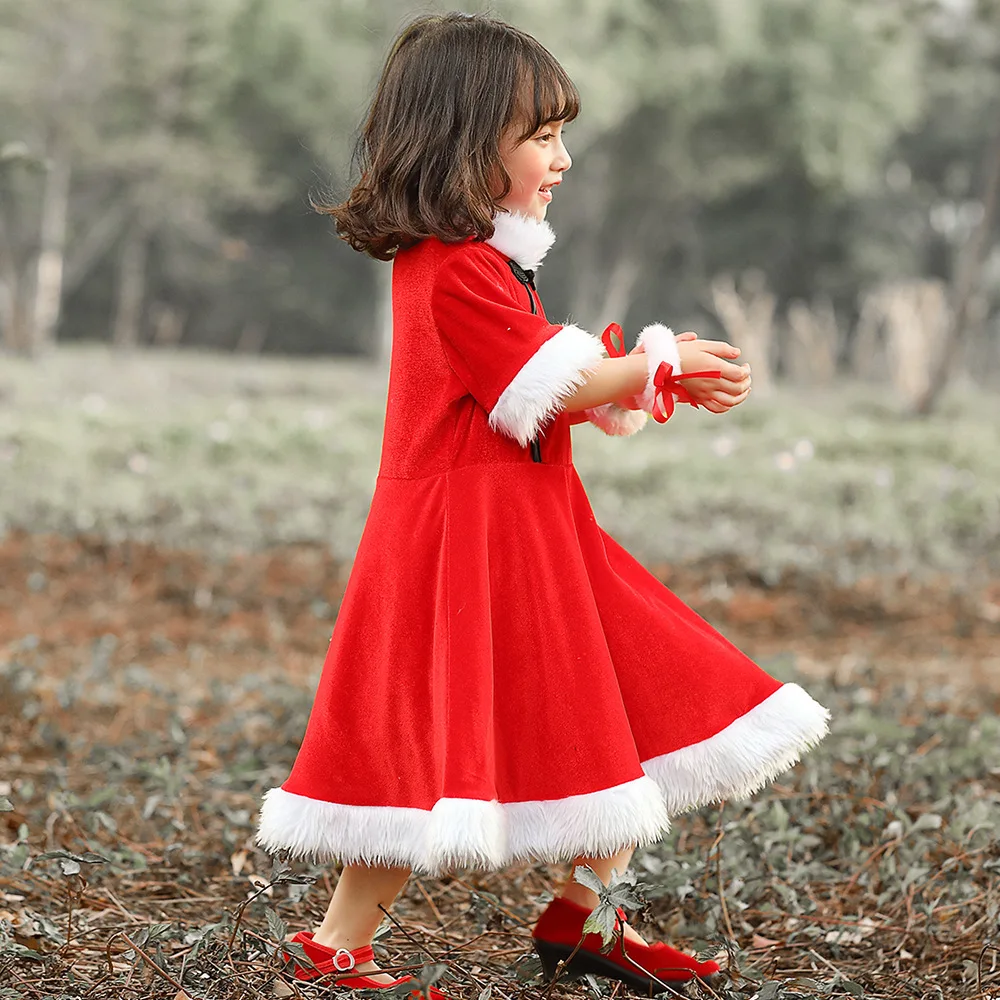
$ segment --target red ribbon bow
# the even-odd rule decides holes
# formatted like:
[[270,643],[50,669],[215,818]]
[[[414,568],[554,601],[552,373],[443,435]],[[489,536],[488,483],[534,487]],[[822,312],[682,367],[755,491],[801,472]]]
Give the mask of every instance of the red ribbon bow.
[[625,356],[624,339],[623,332],[621,326],[616,323],[612,323],[605,330],[602,336],[602,341],[610,357],[616,358]]
[[680,384],[681,379],[702,378],[722,379],[721,370],[680,373],[674,376],[672,364],[664,361],[660,363],[654,375],[654,385],[656,389],[651,416],[658,422],[665,423],[674,412],[675,400],[686,403],[698,408],[699,404],[692,398],[685,387]]
[[[722,374],[720,370],[673,374],[673,366],[668,362],[661,362],[654,374],[654,384],[656,391],[653,404],[652,415],[657,422],[664,423],[672,416],[676,401],[687,403],[698,409],[699,404],[692,398],[684,386],[680,384],[682,379],[701,378],[721,379]],[[624,338],[620,324],[612,323],[605,330],[602,336],[602,341],[610,357],[625,357]]]

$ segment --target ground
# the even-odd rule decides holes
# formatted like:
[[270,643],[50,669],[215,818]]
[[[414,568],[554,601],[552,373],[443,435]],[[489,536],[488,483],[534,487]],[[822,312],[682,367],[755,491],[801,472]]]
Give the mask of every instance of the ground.
[[[269,997],[282,974],[276,943],[317,920],[337,870],[275,863],[250,842],[260,792],[284,778],[298,744],[376,471],[383,377],[361,366],[140,354],[120,358],[81,349],[0,374],[0,728],[0,997]],[[1000,997],[1000,403],[952,396],[935,421],[908,422],[861,385],[806,401],[786,393],[726,422],[684,409],[673,427],[649,429],[633,442],[610,441],[585,426],[574,431],[581,473],[603,524],[635,550],[671,588],[774,674],[800,682],[835,713],[831,738],[755,799],[679,817],[667,838],[635,858],[647,906],[634,918],[642,931],[695,951],[727,954],[729,979],[703,997]],[[530,924],[566,870],[537,864],[503,872],[411,880],[380,937],[380,961],[446,966],[442,987],[455,997],[542,997],[546,988],[530,955]],[[611,994],[607,982],[555,984],[551,997]]]

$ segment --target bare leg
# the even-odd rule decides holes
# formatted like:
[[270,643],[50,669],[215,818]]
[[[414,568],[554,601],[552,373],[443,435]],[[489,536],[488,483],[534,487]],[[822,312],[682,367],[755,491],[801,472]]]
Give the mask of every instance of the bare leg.
[[[343,948],[351,950],[370,944],[384,915],[378,906],[390,907],[409,876],[411,869],[360,865],[345,865],[321,925],[314,933],[315,942],[332,949]],[[378,967],[373,961],[355,966],[359,974],[371,975],[376,981],[388,983],[399,977],[377,973]]]
[[[592,868],[605,884],[609,883],[612,869],[616,869],[620,875],[627,868],[635,849],[634,847],[628,847],[610,857],[595,857],[579,856],[573,860],[568,878],[557,894],[591,910],[598,902],[598,895],[573,879],[573,869],[578,866],[586,865]],[[626,923],[625,932],[626,940],[644,944],[648,943]]]

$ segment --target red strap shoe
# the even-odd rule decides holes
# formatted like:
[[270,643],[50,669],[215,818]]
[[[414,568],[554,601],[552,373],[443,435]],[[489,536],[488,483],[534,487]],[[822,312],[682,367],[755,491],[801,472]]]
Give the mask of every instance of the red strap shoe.
[[[366,975],[342,978],[357,966],[374,960],[374,953],[371,945],[352,950],[342,948],[334,950],[314,942],[312,933],[303,931],[295,935],[290,942],[301,945],[306,956],[312,962],[312,967],[304,966],[296,957],[285,951],[284,956],[294,967],[294,979],[301,981],[324,979],[326,984],[337,989],[345,988],[364,989],[392,989],[406,981],[416,982],[413,976],[402,976],[389,983],[384,983]],[[446,995],[431,985],[429,992],[431,1000],[447,1000]],[[425,997],[417,987],[408,995],[415,1000]]]
[[[698,979],[710,985],[721,970],[714,961],[702,962],[663,943],[645,946],[628,940],[624,954],[621,941],[617,941],[607,954],[601,954],[601,934],[589,933],[561,975],[572,978],[590,974],[618,980],[648,996],[664,991],[665,986],[671,987]],[[591,911],[563,897],[556,897],[542,914],[533,930],[533,940],[547,980],[553,979],[559,961],[569,959],[580,940],[585,922]],[[619,916],[624,924],[625,912],[619,909]]]

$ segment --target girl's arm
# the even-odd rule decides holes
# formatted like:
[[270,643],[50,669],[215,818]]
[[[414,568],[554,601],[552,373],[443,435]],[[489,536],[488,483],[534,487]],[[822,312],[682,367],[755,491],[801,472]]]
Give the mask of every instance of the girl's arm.
[[587,378],[586,382],[562,400],[566,410],[572,413],[640,394],[645,389],[647,378],[647,362],[645,354],[640,353],[618,358],[604,358]]
[[[697,391],[697,400],[711,409],[721,405],[726,408],[745,398],[749,388],[749,369],[724,359],[738,357],[740,350],[729,343],[695,340],[677,342],[682,371],[698,371],[711,368],[721,370],[722,380],[695,380],[699,385],[687,384]],[[564,408],[571,413],[639,396],[647,390],[650,378],[650,366],[646,352],[634,352],[624,357],[603,359],[574,392],[562,398]]]

